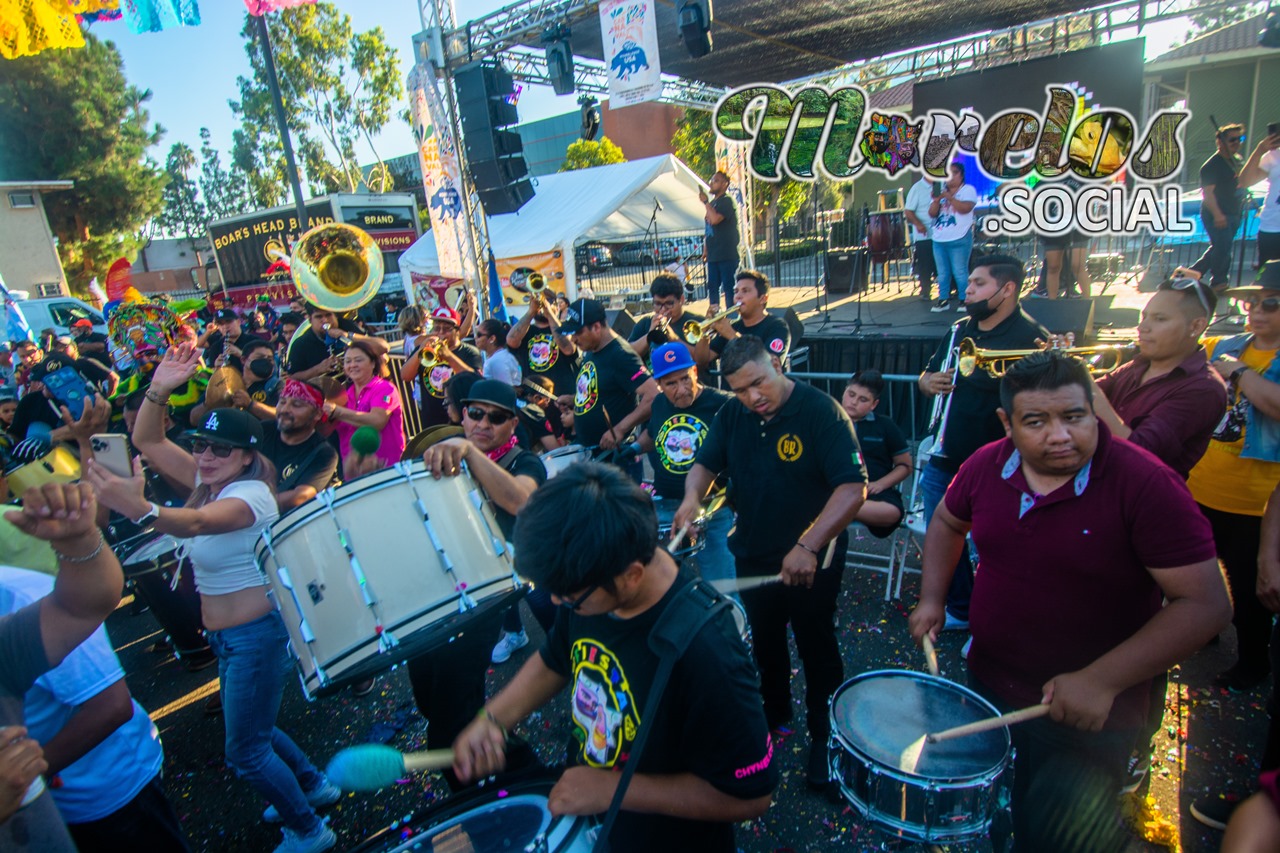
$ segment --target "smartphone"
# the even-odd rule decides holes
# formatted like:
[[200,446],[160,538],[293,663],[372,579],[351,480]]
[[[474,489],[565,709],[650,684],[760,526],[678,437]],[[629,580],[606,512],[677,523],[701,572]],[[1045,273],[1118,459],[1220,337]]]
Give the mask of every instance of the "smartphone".
[[92,434],[91,443],[95,462],[101,465],[113,474],[123,478],[129,478],[133,476],[132,467],[132,455],[127,435],[114,433]]
[[1269,136],[1274,136],[1280,134],[1280,122],[1273,122],[1268,124],[1267,129]]
[[86,403],[91,404],[94,396],[90,387],[84,378],[72,366],[65,366],[44,376],[43,382],[56,402],[67,407],[73,420],[78,420],[83,414]]

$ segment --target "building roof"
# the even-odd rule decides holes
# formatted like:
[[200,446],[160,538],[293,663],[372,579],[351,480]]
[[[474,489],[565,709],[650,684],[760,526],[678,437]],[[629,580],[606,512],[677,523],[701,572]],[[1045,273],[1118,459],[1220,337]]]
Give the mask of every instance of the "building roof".
[[74,182],[69,180],[42,180],[38,181],[0,181],[0,191],[7,190],[32,190],[45,192],[70,189],[74,186]]
[[1244,20],[1201,35],[1181,46],[1172,49],[1151,60],[1147,65],[1157,65],[1161,63],[1253,49],[1259,49],[1258,34],[1266,16],[1264,12]]
[[915,81],[911,79],[885,89],[871,93],[868,99],[870,109],[890,109],[902,107],[908,107],[912,104],[913,92]]

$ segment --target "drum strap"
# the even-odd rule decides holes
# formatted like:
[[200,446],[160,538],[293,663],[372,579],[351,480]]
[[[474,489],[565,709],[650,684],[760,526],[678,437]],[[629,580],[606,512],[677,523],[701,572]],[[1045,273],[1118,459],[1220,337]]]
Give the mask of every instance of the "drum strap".
[[[730,601],[708,583],[696,578],[670,601],[652,629],[648,639],[649,647],[660,659],[643,713],[642,721],[655,721],[665,687],[676,664],[705,625],[718,613],[731,607]],[[592,849],[594,853],[607,853],[609,837],[626,791],[635,771],[652,726],[642,723],[632,744],[625,767],[598,836]]]

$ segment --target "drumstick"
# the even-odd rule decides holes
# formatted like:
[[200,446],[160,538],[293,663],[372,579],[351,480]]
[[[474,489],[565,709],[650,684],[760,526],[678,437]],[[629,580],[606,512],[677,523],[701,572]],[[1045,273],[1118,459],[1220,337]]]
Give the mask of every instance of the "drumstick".
[[331,782],[344,791],[374,791],[392,785],[409,773],[433,771],[451,767],[454,761],[454,753],[450,748],[409,753],[403,753],[391,747],[377,744],[366,744],[341,750],[331,760],[326,769],[326,774]]
[[677,550],[682,541],[689,532],[692,522],[687,522],[671,539],[667,546],[667,551],[673,551]]
[[824,551],[823,559],[820,568],[824,570],[828,569],[830,567],[833,557],[835,548],[836,540],[832,539],[827,545]]
[[960,737],[986,732],[1006,726],[1038,718],[1047,714],[1050,709],[1050,704],[1040,704],[1013,712],[945,730],[941,732],[926,735],[926,741],[930,743],[936,743]]
[[933,676],[939,676],[939,669],[936,650],[932,641],[927,633],[922,636],[922,644],[929,672]]
[[712,585],[719,591],[723,593],[731,593],[744,591],[775,583],[781,583],[781,577],[776,575],[739,579],[725,579],[713,581]]

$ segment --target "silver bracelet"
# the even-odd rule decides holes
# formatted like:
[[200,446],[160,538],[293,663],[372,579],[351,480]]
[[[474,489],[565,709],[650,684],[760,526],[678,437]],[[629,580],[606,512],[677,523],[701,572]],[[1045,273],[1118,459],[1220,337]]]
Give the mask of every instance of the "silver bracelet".
[[99,541],[97,545],[89,554],[82,556],[70,556],[62,553],[55,548],[53,552],[60,562],[75,564],[85,563],[93,560],[99,556],[106,544],[105,539],[99,529]]

